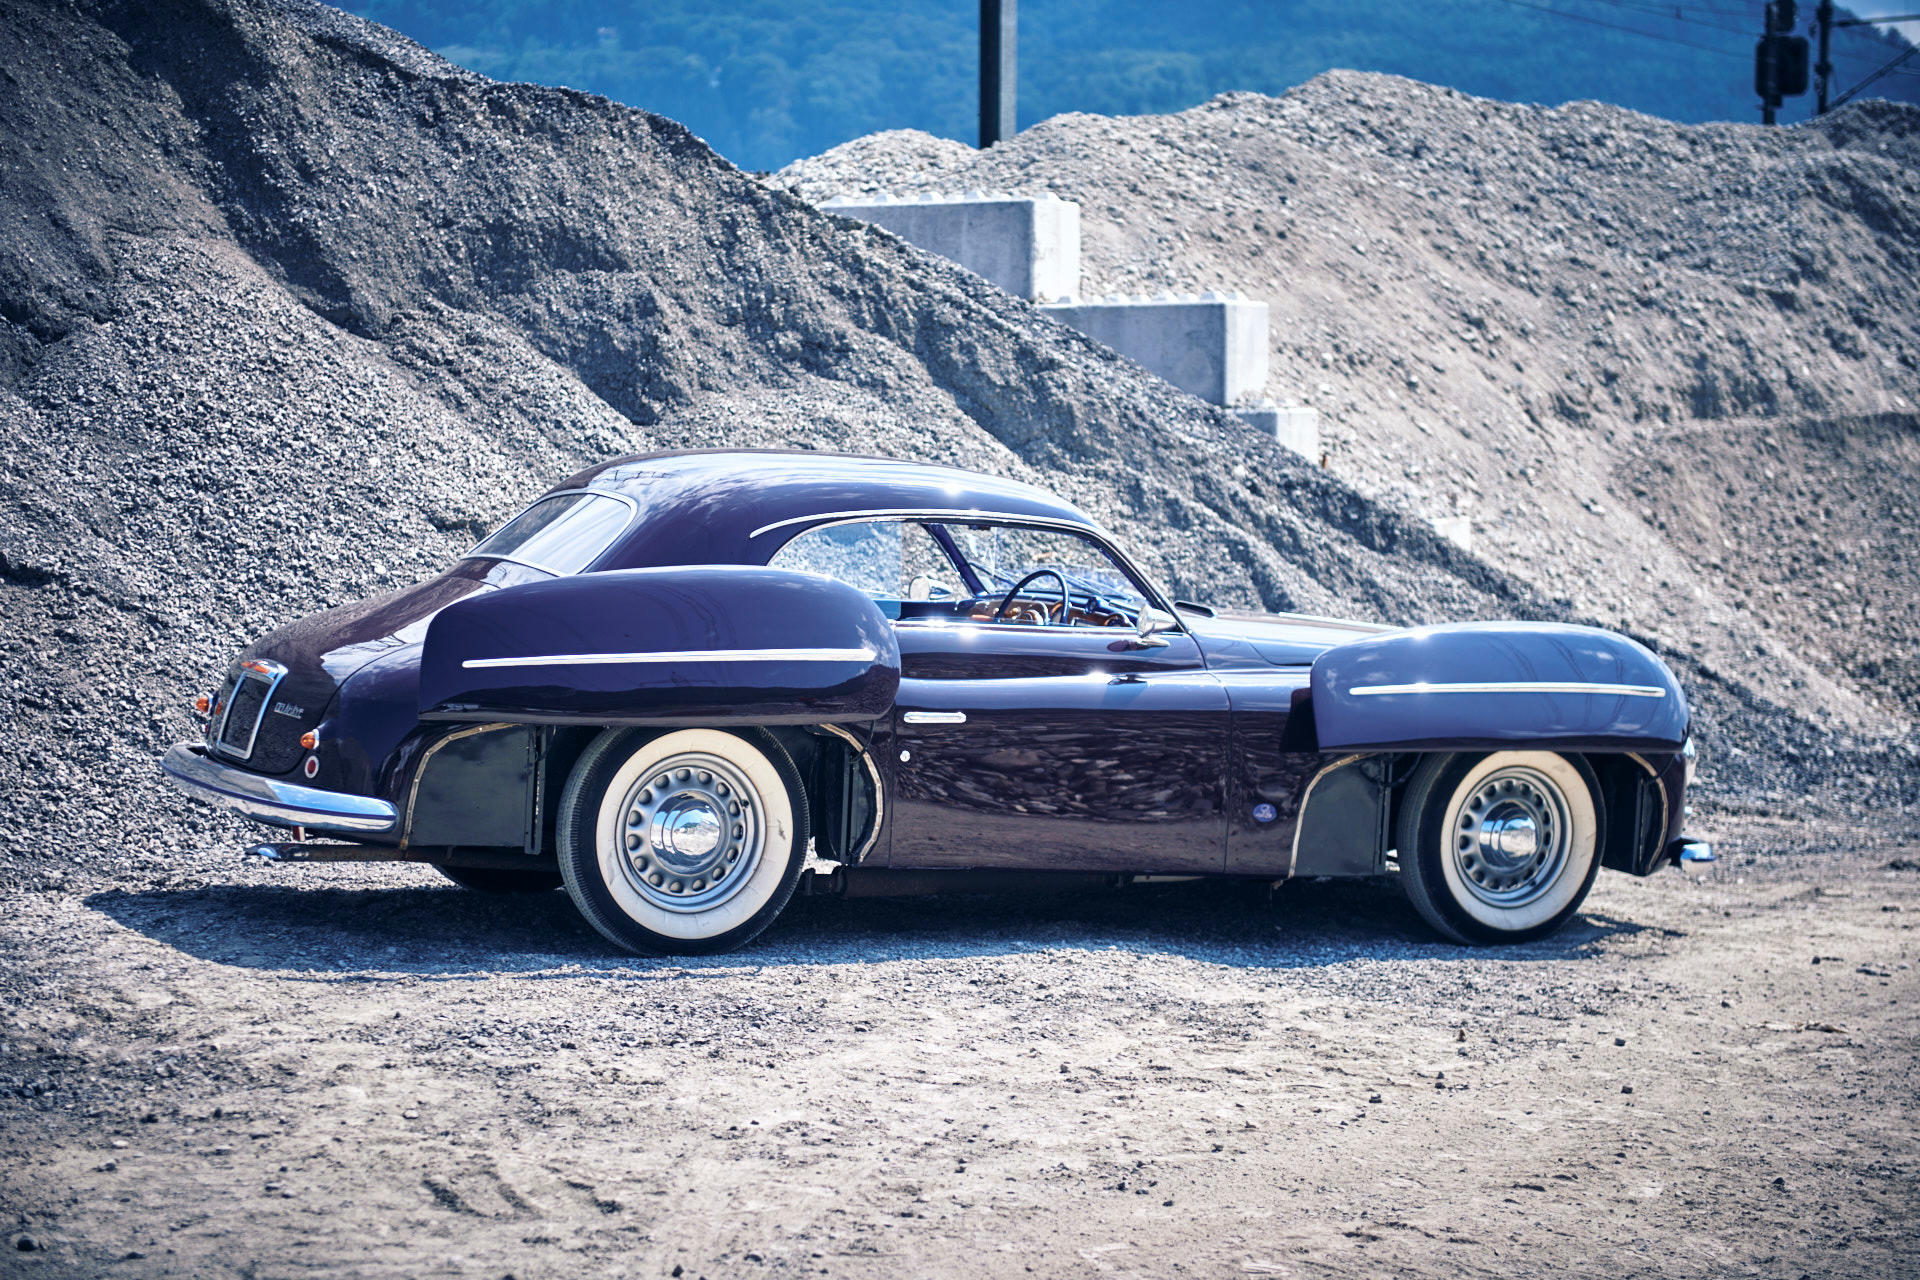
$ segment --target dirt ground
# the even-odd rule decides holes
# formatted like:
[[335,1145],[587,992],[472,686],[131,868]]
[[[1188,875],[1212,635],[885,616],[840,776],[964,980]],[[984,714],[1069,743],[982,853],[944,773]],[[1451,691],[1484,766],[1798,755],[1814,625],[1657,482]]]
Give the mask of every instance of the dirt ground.
[[1920,1020],[1915,1008],[1920,849],[1910,815],[1870,816],[1814,849],[1780,820],[1721,818],[1718,866],[1639,881],[1604,874],[1585,914],[1555,939],[1518,949],[1466,951],[1431,940],[1390,882],[1294,883],[1272,900],[1242,885],[1171,884],[1068,897],[798,902],[751,951],[708,961],[645,961],[611,954],[557,892],[532,902],[475,896],[416,868],[247,869],[133,891],[12,896],[0,932],[6,1020],[0,1062],[0,1273],[28,1276],[190,1276],[1315,1275],[1909,1275],[1920,1234]]

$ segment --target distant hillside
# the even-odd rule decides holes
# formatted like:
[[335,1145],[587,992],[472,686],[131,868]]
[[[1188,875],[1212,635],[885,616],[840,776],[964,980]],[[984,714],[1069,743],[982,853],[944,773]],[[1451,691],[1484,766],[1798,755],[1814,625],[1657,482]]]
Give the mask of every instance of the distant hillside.
[[[1175,112],[1232,89],[1279,93],[1333,67],[1388,72],[1499,99],[1546,104],[1593,98],[1678,121],[1758,121],[1751,85],[1752,45],[1761,25],[1759,0],[1379,0],[1359,6],[1344,0],[1203,0],[1177,5],[1151,0],[1030,0],[1021,9],[1020,125],[1072,111],[1117,115]],[[976,5],[968,0],[663,0],[355,0],[344,7],[392,27],[456,62],[492,77],[581,88],[682,121],[728,158],[748,169],[771,169],[873,131],[907,127],[969,141],[975,136]],[[1907,46],[1900,36],[1858,28],[1837,33],[1834,47],[1839,87],[1852,87]],[[1871,88],[1872,96],[1920,102],[1920,57]],[[1784,118],[1801,119],[1811,111],[1811,96],[1789,102]]]

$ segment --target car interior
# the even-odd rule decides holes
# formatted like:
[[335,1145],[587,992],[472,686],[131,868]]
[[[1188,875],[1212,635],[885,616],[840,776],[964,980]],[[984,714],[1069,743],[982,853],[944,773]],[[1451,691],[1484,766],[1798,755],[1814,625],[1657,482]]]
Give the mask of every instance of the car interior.
[[1005,523],[965,523],[878,519],[813,527],[792,538],[770,561],[770,567],[818,573],[844,582],[869,595],[889,618],[997,625],[1091,627],[1134,627],[1150,603],[1142,585],[1099,544],[1073,531]]

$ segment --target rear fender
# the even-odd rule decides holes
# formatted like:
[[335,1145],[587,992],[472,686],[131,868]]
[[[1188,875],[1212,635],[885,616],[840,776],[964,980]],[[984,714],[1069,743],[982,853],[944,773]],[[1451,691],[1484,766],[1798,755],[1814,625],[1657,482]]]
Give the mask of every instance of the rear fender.
[[420,710],[422,720],[605,725],[824,724],[874,720],[891,710],[899,682],[899,652],[891,626],[870,599],[847,585],[816,575],[755,567],[704,566],[595,573],[540,581],[467,598],[443,609],[428,626],[421,659]]
[[1522,745],[1576,751],[1678,751],[1687,731],[1688,711],[1683,691],[1667,667],[1645,647],[1621,635],[1593,628],[1543,623],[1468,623],[1390,632],[1330,649],[1313,662],[1311,705],[1321,751],[1499,749]]

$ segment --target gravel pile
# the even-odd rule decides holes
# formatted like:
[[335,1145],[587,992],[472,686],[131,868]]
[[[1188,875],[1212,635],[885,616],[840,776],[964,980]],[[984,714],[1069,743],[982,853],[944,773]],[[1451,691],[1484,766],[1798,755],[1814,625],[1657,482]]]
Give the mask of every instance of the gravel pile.
[[[781,444],[940,459],[1048,484],[1093,510],[1183,595],[1409,622],[1486,616],[1579,617],[1593,611],[1439,541],[1410,508],[1300,461],[958,269],[746,177],[673,122],[572,91],[493,83],[449,65],[390,32],[300,0],[17,5],[0,14],[0,357],[0,885],[47,885],[194,873],[229,859],[242,827],[178,803],[157,777],[155,754],[195,730],[184,709],[244,641],[279,621],[429,575],[558,476],[617,452],[662,447]],[[1750,672],[1699,656],[1677,632],[1669,651],[1722,741],[1726,793],[1765,798],[1829,784],[1909,787],[1898,756],[1857,747],[1885,724],[1841,681],[1821,685],[1812,717],[1782,711]],[[1341,457],[1357,454],[1362,436],[1343,419]]]
[[1233,93],[1178,115],[1123,118],[1071,115],[1050,120],[985,153],[915,131],[877,134],[783,169],[772,182],[806,198],[995,189],[1054,194],[1081,204],[1085,294],[1145,296],[1229,287],[1267,300],[1272,310],[1272,397],[1320,409],[1331,471],[1383,505],[1427,517],[1469,516],[1476,552],[1559,605],[1689,653],[1724,679],[1845,733],[1904,733],[1920,710],[1920,564],[1908,546],[1920,500],[1920,297],[1920,108],[1869,101],[1795,128],[1677,125],[1591,102],[1550,109],[1493,102],[1393,77],[1336,71],[1279,98]]

